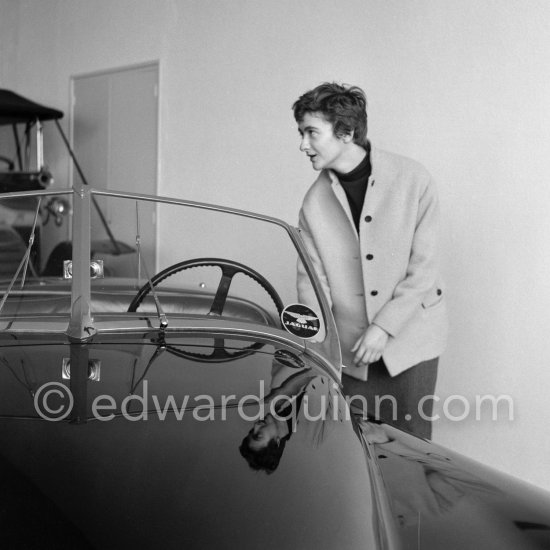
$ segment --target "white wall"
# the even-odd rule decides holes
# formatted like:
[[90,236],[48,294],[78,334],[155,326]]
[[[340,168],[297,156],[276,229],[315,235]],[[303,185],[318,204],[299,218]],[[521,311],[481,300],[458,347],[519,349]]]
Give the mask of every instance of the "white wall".
[[[220,203],[274,215],[295,223],[301,198],[315,175],[298,150],[297,132],[289,108],[300,93],[324,80],[339,80],[364,86],[369,98],[370,138],[379,146],[414,157],[427,166],[439,182],[443,215],[444,265],[452,314],[450,347],[442,360],[438,389],[441,413],[444,399],[460,394],[475,405],[475,395],[510,395],[514,400],[514,421],[508,421],[503,409],[497,422],[485,411],[482,420],[438,421],[435,427],[436,440],[482,461],[550,489],[550,440],[547,436],[546,397],[550,386],[549,285],[550,187],[550,77],[550,2],[540,0],[295,0],[0,0],[0,85],[68,112],[69,77],[75,75],[159,59],[161,70],[160,193]],[[55,161],[62,181],[68,170],[61,160]],[[451,414],[460,414],[459,400],[452,398]]]

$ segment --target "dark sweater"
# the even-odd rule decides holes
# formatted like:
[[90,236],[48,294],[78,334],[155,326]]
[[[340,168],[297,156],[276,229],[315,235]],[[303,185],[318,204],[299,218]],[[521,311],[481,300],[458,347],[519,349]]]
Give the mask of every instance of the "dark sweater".
[[367,150],[367,153],[361,163],[350,172],[343,174],[335,172],[346,194],[354,222],[357,232],[359,229],[359,222],[361,213],[365,199],[367,188],[368,180],[370,176],[372,169],[370,161],[370,150]]

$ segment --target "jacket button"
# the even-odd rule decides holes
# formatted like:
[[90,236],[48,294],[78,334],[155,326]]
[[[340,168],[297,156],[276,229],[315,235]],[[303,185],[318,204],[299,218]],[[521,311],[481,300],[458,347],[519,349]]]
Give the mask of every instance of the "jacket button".
[[371,254],[367,254],[366,257],[367,260],[371,260],[375,257]]
[[372,221],[372,217],[369,215],[368,214],[365,218],[365,221],[368,223]]
[[372,290],[370,294],[372,295],[370,296],[374,296],[378,295],[378,291],[376,290]]
[[442,293],[442,290],[441,289],[437,289],[437,294],[439,297]]

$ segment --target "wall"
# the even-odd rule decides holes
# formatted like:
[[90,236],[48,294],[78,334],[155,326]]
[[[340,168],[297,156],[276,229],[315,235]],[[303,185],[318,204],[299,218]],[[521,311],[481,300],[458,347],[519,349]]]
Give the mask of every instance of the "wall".
[[[440,367],[438,413],[457,418],[465,407],[458,394],[474,407],[476,395],[509,395],[514,400],[514,421],[510,421],[503,406],[495,422],[484,408],[480,421],[471,413],[465,420],[442,419],[435,424],[435,440],[494,466],[550,489],[550,442],[546,435],[546,394],[550,384],[548,323],[550,302],[548,239],[550,232],[548,175],[550,171],[550,80],[547,75],[550,64],[550,5],[547,0],[437,0],[162,0],[0,0],[0,85],[44,103],[69,111],[69,77],[75,75],[159,59],[161,72],[159,193],[256,210],[295,222],[301,198],[315,175],[298,149],[298,138],[290,107],[300,93],[324,80],[339,80],[364,86],[369,97],[370,137],[378,145],[423,161],[439,182],[443,218],[444,264],[451,310],[451,342]],[[55,167],[61,175],[69,173],[54,148]]]

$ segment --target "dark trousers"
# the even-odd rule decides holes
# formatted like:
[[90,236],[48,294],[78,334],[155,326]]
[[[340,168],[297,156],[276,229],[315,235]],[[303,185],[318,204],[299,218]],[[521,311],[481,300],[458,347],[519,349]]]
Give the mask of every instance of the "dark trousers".
[[437,376],[437,370],[439,357],[420,363],[408,369],[395,377],[391,377],[382,359],[369,366],[368,377],[367,381],[358,380],[344,374],[342,378],[345,395],[352,399],[351,404],[357,406],[362,406],[370,417],[387,423],[426,439],[431,439],[432,427],[430,418],[433,410],[433,400],[429,396],[434,396]]

